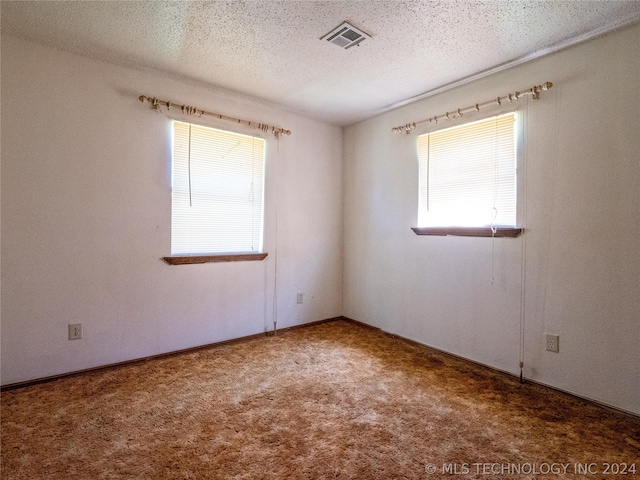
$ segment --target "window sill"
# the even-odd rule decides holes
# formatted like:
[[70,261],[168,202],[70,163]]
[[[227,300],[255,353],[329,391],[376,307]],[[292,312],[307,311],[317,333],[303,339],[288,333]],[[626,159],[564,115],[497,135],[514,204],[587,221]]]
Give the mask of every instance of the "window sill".
[[492,231],[490,227],[412,227],[412,230],[418,235],[449,236],[482,237],[505,237],[514,238],[519,236],[523,230],[522,228],[515,228],[507,227],[497,228],[495,234]]
[[202,255],[193,255],[173,256],[163,257],[164,261],[170,265],[200,264],[204,263],[219,262],[251,261],[261,261],[269,254],[265,253],[239,253],[237,254],[224,254]]

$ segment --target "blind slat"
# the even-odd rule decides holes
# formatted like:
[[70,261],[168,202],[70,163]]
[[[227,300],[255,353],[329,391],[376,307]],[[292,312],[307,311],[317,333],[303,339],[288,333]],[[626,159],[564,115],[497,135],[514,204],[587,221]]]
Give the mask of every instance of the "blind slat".
[[214,253],[262,252],[264,162],[264,140],[262,139],[187,123],[174,121],[173,169],[172,174],[172,226],[171,255]]
[[418,141],[419,173],[419,205],[418,226],[450,226],[473,227],[496,225],[507,226],[516,226],[516,171],[515,112],[419,136]]

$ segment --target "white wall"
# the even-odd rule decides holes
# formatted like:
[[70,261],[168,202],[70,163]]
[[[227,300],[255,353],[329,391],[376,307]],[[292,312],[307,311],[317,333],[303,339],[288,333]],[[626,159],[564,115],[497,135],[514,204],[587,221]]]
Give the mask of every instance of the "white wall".
[[[640,138],[639,134],[640,25],[623,30],[345,128],[343,149],[341,130],[239,95],[146,72],[113,66],[11,38],[2,37],[1,308],[2,385],[261,332],[272,327],[276,234],[275,222],[277,190],[278,314],[280,327],[343,315],[513,373],[519,373],[522,249],[526,262],[524,297],[525,377],[640,414]],[[169,136],[167,119],[136,100],[143,93],[292,129],[293,136],[269,142],[266,209],[266,261],[169,267],[158,259],[170,250]],[[391,134],[392,127],[546,81],[554,81],[554,88],[527,108],[525,148],[527,205],[526,238],[494,240],[447,237],[417,237],[410,229],[417,217],[417,163],[412,136]],[[560,334],[560,354],[544,352],[543,333]],[[66,324],[83,322],[84,339],[68,342]],[[295,305],[295,292],[305,292],[305,304]]]
[[[342,315],[342,129],[310,120],[247,97],[146,72],[115,66],[4,36],[2,40],[2,299],[2,384],[7,384],[259,333],[272,328],[275,260],[277,251],[278,327],[284,327]],[[209,110],[291,129],[293,134],[278,141],[268,137],[265,236],[266,261],[240,262],[169,267],[160,258],[170,253],[170,119],[137,101],[140,94],[173,100]],[[67,323],[83,322],[84,339],[67,341]],[[297,291],[305,293],[305,304],[296,305]],[[235,127],[223,122],[221,128]]]
[[[524,292],[524,373],[525,377],[632,412],[640,413],[640,94],[640,24],[363,121],[345,129],[345,218],[344,315],[401,335],[515,374],[519,373],[522,275],[521,267],[524,250],[526,269]],[[417,160],[415,150],[416,135],[392,134],[392,128],[548,81],[556,85],[538,101],[529,103],[524,114],[526,132],[524,153],[526,201],[525,236],[518,239],[492,239],[417,236],[410,230],[417,218]],[[545,352],[543,333],[560,334],[560,353]]]

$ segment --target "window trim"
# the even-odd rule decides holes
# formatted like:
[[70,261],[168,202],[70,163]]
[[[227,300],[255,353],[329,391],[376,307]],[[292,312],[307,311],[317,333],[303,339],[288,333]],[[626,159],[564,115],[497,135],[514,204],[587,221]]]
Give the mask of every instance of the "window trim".
[[494,233],[490,227],[412,227],[412,229],[416,235],[445,236],[481,237],[511,238],[515,238],[519,236],[523,233],[524,229],[516,227],[497,227]]
[[266,136],[250,128],[245,128],[241,124],[230,129],[228,124],[215,121],[205,121],[201,119],[194,121],[190,118],[186,119],[179,116],[169,115],[169,129],[171,140],[171,167],[170,171],[171,181],[171,215],[173,221],[173,143],[175,139],[174,123],[178,122],[211,129],[233,134],[259,139],[264,142],[263,174],[262,222],[262,238],[260,243],[261,247],[259,251],[208,253],[175,253],[161,258],[169,265],[176,265],[238,261],[260,261],[266,258],[265,245],[266,188],[267,176],[267,153],[270,146]]
[[261,253],[240,253],[222,254],[202,255],[198,254],[190,255],[184,255],[166,256],[162,258],[167,264],[172,265],[202,264],[205,263],[229,262],[244,261],[262,261],[267,257],[268,253],[265,252]]
[[[465,117],[453,118],[444,126],[439,123],[426,125],[416,131],[416,136],[433,133],[445,129],[463,125],[469,122],[479,121],[513,112],[516,118],[515,139],[516,143],[515,148],[516,159],[515,163],[516,173],[516,226],[501,227],[497,226],[495,235],[492,231],[490,226],[469,227],[453,226],[410,227],[416,235],[425,236],[448,236],[477,237],[516,238],[523,234],[525,230],[522,226],[526,197],[524,189],[524,179],[522,166],[524,162],[524,144],[525,126],[527,115],[527,106],[526,102],[516,106],[510,102],[485,109],[481,115],[474,115],[472,120]],[[416,148],[415,161],[419,166],[419,160]]]

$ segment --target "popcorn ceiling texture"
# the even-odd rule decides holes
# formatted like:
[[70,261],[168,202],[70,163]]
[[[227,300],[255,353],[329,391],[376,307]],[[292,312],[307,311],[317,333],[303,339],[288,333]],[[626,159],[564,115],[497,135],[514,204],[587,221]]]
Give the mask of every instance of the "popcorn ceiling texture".
[[[1,393],[2,479],[329,479],[412,479],[453,478],[442,470],[445,464],[496,463],[503,464],[571,464],[567,474],[557,478],[597,478],[573,474],[576,463],[596,464],[601,473],[605,463],[634,463],[640,468],[640,419],[618,414],[535,384],[520,384],[515,378],[343,320],[298,329],[263,338],[71,377]],[[473,470],[460,478],[506,478]],[[438,468],[433,474],[425,473],[430,463]],[[529,479],[535,475],[519,475],[511,478]]]
[[[640,1],[470,1],[466,0],[434,1],[261,1],[241,1],[49,2],[36,1],[2,2],[2,33],[48,44],[77,53],[113,62],[155,69],[267,100],[321,120],[343,125],[352,123],[388,106],[578,37],[640,19]],[[343,50],[319,38],[346,20],[373,36],[359,47]],[[548,79],[534,79],[539,83]]]

